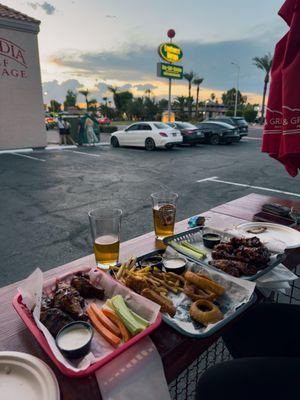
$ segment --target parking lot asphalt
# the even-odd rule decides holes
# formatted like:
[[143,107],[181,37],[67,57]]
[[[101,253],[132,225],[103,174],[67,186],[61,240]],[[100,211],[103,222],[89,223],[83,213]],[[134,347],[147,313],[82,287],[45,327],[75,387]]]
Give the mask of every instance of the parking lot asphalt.
[[[261,128],[256,128],[248,134],[255,139],[246,139],[237,144],[216,146],[200,145],[194,148],[184,146],[170,150],[161,150],[149,152],[142,149],[128,148],[113,149],[108,146],[92,148],[83,148],[0,155],[0,242],[1,264],[0,287],[25,277],[37,267],[46,270],[86,255],[92,252],[87,211],[100,205],[123,208],[122,241],[153,230],[150,197],[151,192],[166,189],[179,192],[177,220],[201,213],[217,205],[253,192],[293,198],[300,201],[300,189],[299,178],[291,179],[280,164],[260,152],[261,138]],[[239,185],[248,185],[258,187],[258,189]],[[291,194],[272,192],[277,190]]]

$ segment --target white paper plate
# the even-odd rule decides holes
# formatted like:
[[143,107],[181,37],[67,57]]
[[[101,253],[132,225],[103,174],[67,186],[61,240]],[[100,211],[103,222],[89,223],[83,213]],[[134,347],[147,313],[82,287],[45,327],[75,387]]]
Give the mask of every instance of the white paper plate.
[[5,351],[0,353],[0,397],[4,399],[41,400],[59,400],[60,398],[59,386],[53,371],[41,360],[29,354],[18,352]]
[[[245,223],[238,226],[237,229],[244,235],[248,237],[258,236],[263,242],[270,242],[273,240],[275,240],[286,244],[286,249],[291,249],[300,247],[300,232],[292,228],[282,225],[273,223],[257,222],[251,222],[249,223]],[[267,231],[257,234],[248,233],[247,230],[254,227],[262,227],[260,226],[267,227]]]

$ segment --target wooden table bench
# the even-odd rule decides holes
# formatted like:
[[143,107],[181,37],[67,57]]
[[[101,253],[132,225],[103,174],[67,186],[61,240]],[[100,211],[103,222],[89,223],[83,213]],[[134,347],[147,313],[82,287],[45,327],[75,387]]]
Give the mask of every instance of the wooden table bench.
[[[46,361],[56,374],[60,387],[63,400],[80,400],[84,398],[91,400],[100,400],[101,396],[94,376],[80,379],[71,379],[62,375],[43,352],[12,307],[11,302],[19,284],[18,282],[0,289],[0,351],[9,350],[20,351],[32,354]],[[221,333],[214,335],[208,339],[197,340],[188,338],[178,333],[167,325],[163,323],[151,336],[162,358],[168,383],[172,381],[218,339]],[[213,227],[224,228],[252,220],[253,215],[260,211],[262,203],[275,202],[295,207],[295,209],[300,210],[300,202],[289,201],[271,197],[252,194],[219,206],[207,212],[201,214],[207,218],[207,223]],[[153,232],[151,232],[128,241],[121,244],[120,257],[122,261],[132,255],[139,256],[159,248]],[[45,272],[45,279],[57,276],[66,271],[79,269],[83,266],[94,266],[94,256],[91,255]],[[297,250],[289,253],[288,264],[291,268],[300,263],[300,254]],[[176,231],[179,232],[187,229],[187,219],[176,224]],[[230,329],[233,322],[225,329]]]

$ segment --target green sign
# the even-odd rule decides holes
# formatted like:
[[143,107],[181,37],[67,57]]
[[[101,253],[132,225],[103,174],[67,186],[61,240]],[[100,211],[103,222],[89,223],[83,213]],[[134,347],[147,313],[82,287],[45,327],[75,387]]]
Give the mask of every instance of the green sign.
[[177,79],[182,79],[183,77],[183,67],[181,66],[173,65],[159,62],[158,64],[157,62],[157,76],[166,78]]
[[183,53],[180,47],[173,43],[167,42],[165,42],[160,45],[158,49],[158,53],[161,58],[166,61],[170,63],[174,63],[178,62],[182,59],[183,55]]

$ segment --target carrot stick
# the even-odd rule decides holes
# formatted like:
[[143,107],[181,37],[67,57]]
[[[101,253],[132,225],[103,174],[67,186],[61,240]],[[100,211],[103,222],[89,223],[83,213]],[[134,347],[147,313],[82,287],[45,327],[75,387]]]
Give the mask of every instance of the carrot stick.
[[98,332],[100,334],[111,344],[116,347],[116,346],[120,344],[121,340],[118,336],[115,335],[104,326],[98,319],[90,306],[89,306],[87,310],[87,313],[89,318],[91,322],[94,327]]
[[110,310],[107,308],[102,308],[102,310],[103,314],[116,324],[117,324],[121,332],[124,342],[126,342],[130,339],[130,335],[128,331],[125,326],[119,318],[115,313],[114,311]]
[[95,303],[92,303],[90,306],[92,310],[100,322],[109,330],[114,334],[119,337],[121,336],[121,332],[118,326],[114,323],[107,317],[106,317],[101,309],[97,307]]

